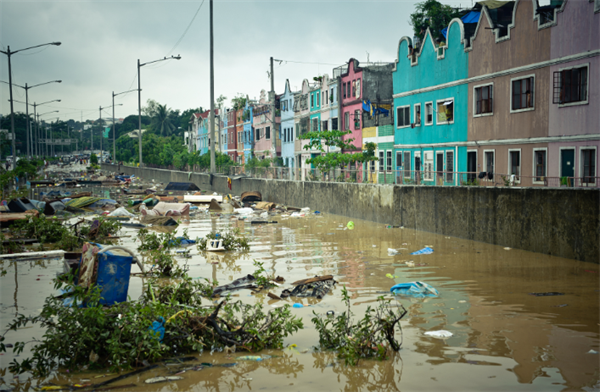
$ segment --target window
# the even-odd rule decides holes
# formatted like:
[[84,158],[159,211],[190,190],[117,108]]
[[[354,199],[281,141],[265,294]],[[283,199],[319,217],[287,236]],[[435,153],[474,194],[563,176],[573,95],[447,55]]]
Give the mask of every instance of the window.
[[545,181],[546,171],[546,149],[534,149],[534,162],[533,166],[534,174],[533,172],[534,178],[533,183],[539,182],[537,183]]
[[370,172],[373,173],[375,172],[375,161],[370,161]]
[[256,139],[257,141],[260,140],[260,132],[261,130],[257,128],[256,131]]
[[386,167],[388,172],[392,171],[392,152],[393,151],[389,150],[387,151],[386,152]]
[[534,77],[532,76],[526,78],[512,81],[511,108],[512,111],[534,108]]
[[336,101],[335,100],[334,90],[332,87],[330,90],[330,100],[332,103]]
[[450,182],[454,181],[453,175],[454,169],[454,151],[446,151],[446,182]]
[[454,114],[453,99],[446,99],[437,101],[437,124],[448,124],[454,122]]
[[323,131],[327,131],[328,129],[328,121],[326,120],[324,121],[322,121],[322,129]]
[[494,158],[495,152],[496,151],[493,150],[489,151],[484,151],[484,155],[485,163],[484,161],[485,166],[485,170],[488,175],[488,179],[492,179],[493,177],[489,178],[491,173],[493,176],[494,170]]
[[582,184],[596,184],[596,150],[589,148],[582,148],[581,151],[582,180]]
[[492,100],[493,102],[493,85],[485,85],[487,86],[475,87],[475,114],[478,115],[485,114],[489,114],[493,113]]
[[352,92],[351,97],[356,97],[356,80],[353,80],[352,83]]
[[397,108],[397,128],[400,128],[410,126],[410,106],[405,106]]
[[425,125],[432,125],[433,121],[433,104],[432,102],[428,102],[426,103],[425,104]]
[[379,172],[383,172],[384,170],[384,153],[383,151],[379,151]]
[[415,104],[414,107],[414,121],[416,126],[420,126],[421,124],[421,104]]
[[521,174],[521,168],[520,159],[521,151],[519,150],[509,150],[509,175],[515,175],[515,179],[518,181]]
[[360,129],[361,121],[360,116],[360,112],[359,110],[355,110],[354,115],[354,129],[356,130]]
[[344,128],[345,130],[349,130],[349,112],[345,112],[344,115],[344,123],[345,121]]
[[316,105],[317,107],[320,106],[320,95],[318,92],[314,95],[316,95]]
[[311,94],[310,97],[310,107],[313,108],[314,106],[314,94]]
[[404,158],[403,163],[404,163],[403,167],[404,171],[404,177],[406,178],[410,178],[411,176],[411,153],[405,151],[404,154]]
[[346,83],[343,83],[343,98],[346,98],[347,97],[346,90]]
[[589,65],[579,66],[554,72],[553,103],[563,104],[574,103],[587,103],[588,77],[588,71]]
[[338,130],[338,118],[332,118],[331,121],[331,129],[334,130]]
[[423,166],[424,174],[423,178],[426,180],[433,180],[434,162],[434,156],[433,151],[425,151],[424,154],[424,164]]
[[319,122],[318,118],[313,118],[311,122],[311,131],[313,132],[317,132],[319,131],[318,126],[319,126]]
[[356,84],[356,92],[355,96],[356,98],[360,98],[361,94],[361,79],[357,79]]

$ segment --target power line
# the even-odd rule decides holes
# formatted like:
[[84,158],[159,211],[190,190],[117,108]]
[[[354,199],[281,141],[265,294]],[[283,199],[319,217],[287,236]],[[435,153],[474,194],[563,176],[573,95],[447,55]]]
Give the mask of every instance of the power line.
[[203,0],[199,7],[198,8],[192,19],[188,25],[184,32],[180,38],[174,46],[167,54],[167,56],[170,56],[171,54],[177,47],[181,42],[182,40],[186,35],[198,14],[205,0]]

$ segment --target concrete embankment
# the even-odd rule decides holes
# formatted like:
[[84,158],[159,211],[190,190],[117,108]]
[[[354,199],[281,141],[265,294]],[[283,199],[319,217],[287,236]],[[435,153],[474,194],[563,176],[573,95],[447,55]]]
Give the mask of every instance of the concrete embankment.
[[[264,200],[291,206],[308,207],[314,210],[414,229],[563,257],[596,263],[600,263],[600,189],[544,188],[449,187],[313,182],[244,178],[232,179],[232,191],[228,189],[226,176],[155,169],[121,166],[121,172],[164,183],[192,181],[202,189],[238,195],[245,191],[260,191]],[[102,165],[104,171],[116,171],[116,166]]]

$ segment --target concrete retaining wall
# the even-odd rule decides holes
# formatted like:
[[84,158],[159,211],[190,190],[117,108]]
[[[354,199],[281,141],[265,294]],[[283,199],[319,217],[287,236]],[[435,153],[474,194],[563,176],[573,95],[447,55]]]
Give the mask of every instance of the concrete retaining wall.
[[[231,192],[225,176],[154,169],[123,167],[120,172],[163,183],[192,181],[202,189],[237,195],[250,190],[261,192],[264,200],[291,206],[306,207],[328,213],[420,230],[585,261],[600,263],[600,189],[538,188],[447,187],[287,181],[246,178],[233,179]],[[114,171],[114,166],[103,164],[103,170]]]

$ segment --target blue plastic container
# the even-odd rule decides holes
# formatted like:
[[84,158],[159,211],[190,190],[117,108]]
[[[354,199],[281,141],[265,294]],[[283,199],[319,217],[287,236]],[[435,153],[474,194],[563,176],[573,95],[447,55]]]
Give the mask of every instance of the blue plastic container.
[[131,266],[133,262],[133,256],[122,254],[117,254],[117,252],[108,251],[98,254],[98,272],[96,284],[101,290],[101,298],[100,303],[104,305],[111,305],[123,302],[127,300],[128,289],[130,278]]

